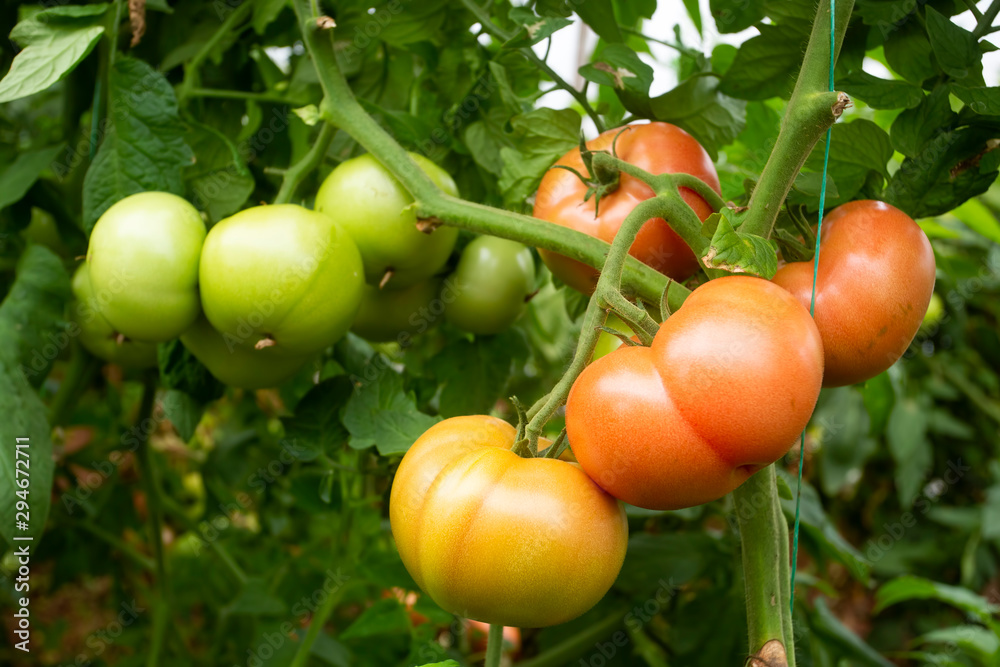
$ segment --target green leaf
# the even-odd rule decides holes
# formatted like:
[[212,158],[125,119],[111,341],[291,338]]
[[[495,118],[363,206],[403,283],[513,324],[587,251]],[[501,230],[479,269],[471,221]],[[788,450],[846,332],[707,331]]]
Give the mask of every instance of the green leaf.
[[20,153],[14,161],[0,168],[0,210],[20,200],[37,180],[42,172],[46,169],[63,149],[63,144]]
[[875,109],[908,109],[918,105],[923,99],[923,93],[919,87],[906,81],[882,79],[863,71],[858,71],[837,79],[836,88],[847,93],[852,97],[862,100],[871,107]]
[[159,345],[157,350],[161,385],[167,389],[175,389],[190,396],[196,403],[205,404],[222,396],[225,390],[224,385],[212,376],[206,367],[192,355],[178,339]]
[[439,410],[444,417],[472,414],[488,414],[496,401],[505,396],[507,385],[514,370],[514,359],[526,358],[528,351],[524,338],[512,329],[495,336],[478,338],[474,341],[462,340],[446,347],[430,361],[429,368],[436,378],[444,385],[440,397]]
[[891,126],[890,136],[893,148],[910,158],[917,156],[931,140],[941,133],[942,128],[951,128],[956,115],[951,109],[948,97],[948,86],[941,85],[937,87],[915,107],[901,112]]
[[703,34],[703,30],[702,19],[699,0],[684,0],[684,5],[688,14],[695,26],[700,36]]
[[[59,330],[65,303],[69,297],[69,278],[57,257],[44,246],[30,245],[19,260],[15,281],[0,307],[0,385],[0,410],[5,416],[0,422],[0,533],[10,546],[27,546],[33,552],[43,532],[50,507],[54,466],[52,446],[46,408],[28,381],[40,381],[54,358],[69,342],[69,333]],[[18,501],[28,502],[27,517],[16,517]],[[18,438],[26,438],[27,448],[16,448]],[[28,525],[27,530],[16,527],[18,519]],[[13,541],[15,537],[33,537],[32,541]],[[28,458],[18,457],[17,451],[23,452]]]
[[896,402],[895,390],[888,373],[884,372],[865,382],[862,392],[864,406],[868,414],[870,422],[869,434],[877,437],[883,433],[888,423],[893,408]]
[[618,43],[623,41],[611,0],[576,0],[573,4],[574,9],[579,17],[600,37],[607,42]]
[[814,415],[813,422],[822,428],[820,438],[823,453],[821,461],[820,477],[823,491],[827,496],[836,496],[845,489],[856,486],[860,479],[865,463],[878,449],[878,442],[869,435],[869,424],[860,393],[850,387],[841,387],[829,391]]
[[7,74],[0,82],[0,103],[12,101],[43,91],[69,74],[92,50],[104,32],[103,15],[109,5],[103,3],[94,5],[59,7],[40,12],[20,23],[11,31],[10,38],[24,47],[15,57]]
[[257,0],[254,5],[251,23],[256,33],[259,35],[263,34],[268,26],[276,19],[281,12],[288,4],[288,0]]
[[787,97],[792,88],[800,66],[805,43],[802,33],[793,27],[780,25],[759,25],[760,35],[750,39],[741,45],[733,63],[722,78],[719,90],[732,97],[748,100],[762,100],[774,97]]
[[342,421],[350,434],[350,446],[356,449],[364,449],[374,445],[382,455],[392,455],[404,453],[421,434],[441,419],[420,413],[417,409],[413,395],[404,392],[402,376],[391,369],[384,357],[378,356],[369,364],[373,372],[364,372],[361,376],[375,378],[358,386],[346,404]]
[[144,62],[130,58],[117,58],[109,78],[109,129],[85,177],[83,192],[84,225],[88,233],[102,213],[113,204],[129,195],[148,190],[184,195],[182,169],[192,163],[193,156],[185,141],[185,130],[179,119],[176,99],[172,88],[164,77]]
[[340,639],[344,640],[390,634],[408,634],[410,630],[410,621],[405,609],[395,598],[379,599],[362,612],[360,616],[339,635]]
[[60,259],[49,249],[41,245],[31,244],[18,261],[15,281],[0,307],[0,318],[13,334],[8,337],[0,337],[0,346],[11,351],[10,362],[16,366],[20,363],[20,372],[32,385],[37,386],[44,380],[56,358],[69,347],[72,332],[65,329],[65,305],[71,298],[69,277]]
[[[872,171],[884,178],[888,177],[887,165],[893,154],[890,138],[876,123],[866,119],[858,119],[848,123],[838,123],[832,127],[828,177],[835,185],[836,193],[828,192],[826,203],[828,207],[848,201],[854,197],[864,185]],[[822,174],[825,146],[824,141],[819,141],[805,162],[805,167],[817,174]]]
[[1000,114],[1000,87],[968,87],[956,84],[951,84],[950,89],[955,96],[965,103],[968,108],[978,114],[995,116]]
[[350,380],[344,375],[325,380],[311,388],[295,407],[294,416],[282,419],[286,437],[295,443],[295,450],[300,460],[313,460],[321,454],[332,452],[348,440],[349,434],[340,421],[340,413],[351,397],[354,387]]
[[810,618],[810,627],[813,632],[823,636],[826,641],[835,645],[843,652],[844,656],[851,659],[850,665],[870,665],[878,667],[892,667],[893,663],[885,658],[848,628],[829,609],[824,598],[818,596],[814,603],[814,613]]
[[897,23],[880,23],[880,28],[889,32],[883,47],[886,61],[893,71],[912,83],[920,84],[925,80],[936,76],[940,73],[934,62],[932,47],[919,21],[904,19]]
[[[777,246],[773,241],[758,236],[737,231],[733,226],[734,212],[728,208],[723,208],[721,212],[713,214],[710,218],[718,215],[718,224],[709,246],[702,258],[705,266],[735,273],[744,273],[771,279],[777,270]],[[711,224],[711,220],[705,222]]]
[[518,48],[530,46],[546,39],[563,28],[573,23],[570,19],[558,17],[540,17],[536,15],[529,9],[521,7],[515,7],[510,10],[509,17],[513,22],[523,27],[523,32],[519,32],[514,38],[504,44],[504,48]]
[[571,109],[556,110],[543,108],[513,117],[510,121],[513,131],[509,138],[516,148],[504,147],[500,149],[502,168],[498,185],[506,207],[522,211],[526,206],[526,200],[536,189],[544,174],[556,160],[572,148],[578,145],[581,119],[579,114]]
[[996,658],[1000,653],[1000,639],[994,631],[980,626],[970,624],[933,630],[920,636],[917,641],[923,644],[944,644],[949,647],[958,647],[968,654],[973,655],[985,665],[994,664]]
[[643,62],[633,50],[622,44],[609,44],[600,53],[598,60],[589,64],[582,66],[579,70],[580,75],[589,81],[618,90],[625,90],[642,95],[647,95],[653,80],[653,71],[651,67]]
[[759,22],[764,18],[764,9],[763,2],[756,0],[710,0],[709,7],[719,32],[724,34],[741,32]]
[[746,124],[746,102],[729,97],[719,92],[719,78],[716,74],[706,73],[692,76],[672,90],[651,100],[651,108],[656,119],[673,123],[693,135],[706,149],[713,158],[717,158],[719,149],[731,143],[743,130]]
[[165,416],[174,426],[182,440],[186,442],[190,441],[204,413],[205,405],[187,393],[176,389],[170,389],[165,394],[162,400],[162,405]]
[[909,509],[919,493],[932,465],[932,452],[930,443],[927,437],[927,414],[925,408],[912,399],[906,399],[896,404],[890,416],[886,431],[888,447],[896,464],[894,474],[897,492],[901,506]]
[[951,211],[951,215],[953,215],[967,227],[993,242],[1000,244],[1000,223],[989,208],[978,199],[970,199],[959,207]]
[[269,591],[267,582],[263,579],[255,577],[251,577],[244,582],[241,589],[234,600],[223,609],[229,614],[234,615],[259,616],[273,616],[285,614],[287,610],[285,603],[272,595]]
[[982,56],[977,40],[972,33],[954,23],[931,6],[927,6],[925,10],[926,23],[928,38],[938,63],[948,75],[957,80],[982,80]]
[[986,540],[994,540],[1000,538],[1000,485],[995,485],[986,490],[986,499],[982,506],[981,517],[981,524],[982,538]]
[[916,9],[918,0],[857,0],[855,12],[861,16],[865,24],[877,27],[882,33],[883,38],[901,25],[905,24]]
[[189,199],[198,209],[206,211],[211,222],[217,222],[239,210],[255,188],[255,181],[238,149],[225,135],[206,125],[193,123],[186,139],[195,156],[193,165],[184,168],[183,175],[190,193]]
[[984,622],[989,621],[992,615],[998,613],[1000,608],[985,598],[965,588],[949,585],[910,575],[904,575],[882,585],[876,594],[874,612],[879,613],[889,607],[902,602],[913,600],[936,600],[950,605],[975,616]]

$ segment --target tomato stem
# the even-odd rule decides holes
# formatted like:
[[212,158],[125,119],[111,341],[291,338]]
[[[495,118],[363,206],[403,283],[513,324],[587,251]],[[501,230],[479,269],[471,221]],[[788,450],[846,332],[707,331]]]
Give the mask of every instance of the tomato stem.
[[486,655],[484,665],[486,667],[499,667],[502,654],[503,634],[504,626],[499,624],[490,624],[489,629]]
[[309,151],[298,161],[286,170],[279,190],[274,200],[273,204],[283,204],[291,202],[299,185],[304,178],[320,165],[334,136],[336,130],[331,124],[323,122],[320,132]]

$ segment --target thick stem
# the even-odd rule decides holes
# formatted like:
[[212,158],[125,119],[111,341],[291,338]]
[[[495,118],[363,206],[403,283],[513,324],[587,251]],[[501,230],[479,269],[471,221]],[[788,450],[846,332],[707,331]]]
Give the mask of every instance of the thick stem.
[[283,104],[293,106],[305,106],[309,102],[291,99],[277,93],[257,92],[251,92],[236,90],[194,88],[187,91],[188,97],[202,97],[222,99],[234,99],[268,103]]
[[[796,177],[814,146],[840,115],[847,101],[846,94],[829,92],[830,60],[830,6],[828,2],[820,2],[800,72],[784,116],[778,138],[750,199],[748,214],[741,231],[762,236],[769,237],[780,209]],[[836,5],[835,54],[839,52],[855,0],[842,0]]]
[[[583,110],[591,119],[600,133],[606,129],[598,113],[591,106],[584,91],[578,90],[563,79],[547,64],[546,60],[538,56],[531,47],[518,49],[540,69],[547,74],[557,87],[566,91],[578,102]],[[508,33],[492,22],[488,13],[476,3],[476,0],[461,0],[462,4],[477,18],[485,31],[503,42],[509,41],[514,35]]]
[[168,584],[164,557],[162,537],[162,504],[149,445],[150,429],[146,428],[146,422],[151,420],[155,401],[156,386],[155,375],[149,374],[144,382],[143,394],[138,419],[136,423],[138,428],[136,453],[140,476],[147,503],[152,544],[156,566],[155,579],[158,601],[153,618],[153,635],[146,662],[147,667],[155,667],[159,665],[170,612],[170,590]]
[[321,164],[334,135],[337,130],[328,122],[323,122],[320,132],[309,151],[297,162],[286,170],[279,191],[275,197],[274,204],[288,203],[293,199],[296,190],[303,179],[317,167]]
[[747,606],[749,649],[751,655],[757,654],[769,641],[776,640],[783,644],[788,655],[793,654],[794,650],[786,631],[791,629],[791,622],[784,617],[789,615],[788,599],[782,596],[788,591],[788,585],[782,583],[782,573],[788,571],[787,525],[783,542],[780,522],[785,522],[778,505],[775,470],[773,464],[753,475],[733,493],[739,523]]
[[499,624],[490,624],[489,629],[486,655],[485,656],[484,667],[499,667],[502,655],[503,635],[504,626]]

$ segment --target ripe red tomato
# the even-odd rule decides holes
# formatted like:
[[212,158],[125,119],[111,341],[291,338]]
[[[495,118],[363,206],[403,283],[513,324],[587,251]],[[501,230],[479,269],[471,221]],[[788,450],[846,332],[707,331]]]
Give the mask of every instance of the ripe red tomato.
[[[825,356],[824,386],[832,387],[852,384],[869,379],[886,370],[902,356],[918,330],[929,305],[935,281],[935,261],[933,251],[925,234],[909,216],[889,204],[866,200],[847,203],[834,209],[824,220],[816,285],[815,321],[822,337]],[[791,292],[808,310],[812,296],[813,261],[789,263],[776,273],[772,281]]]
[[542,627],[562,623],[581,615],[599,601],[615,580],[624,560],[628,531],[623,506],[600,489],[576,464],[556,459],[522,458],[510,451],[517,431],[503,420],[485,416],[462,416],[442,421],[426,431],[406,453],[394,478],[390,501],[390,524],[403,563],[420,587],[443,609],[487,623],[518,627]]
[[819,394],[823,370],[821,337],[807,310],[786,292],[764,279],[732,275],[709,282],[695,290],[680,309],[663,324],[650,347],[622,347],[595,361],[580,375],[569,393],[566,414],[567,433],[575,455],[586,473],[612,495],[637,506],[653,509],[678,509],[708,502],[731,492],[755,472],[784,455],[807,424]]
[[[538,189],[533,212],[534,216],[594,236],[610,243],[627,215],[639,202],[653,197],[654,192],[644,183],[623,173],[617,191],[600,198],[599,215],[595,215],[596,198],[584,201],[587,187],[570,171],[552,168],[546,173]],[[587,144],[589,149],[610,151],[615,137],[619,135],[615,146],[618,157],[651,173],[686,173],[696,176],[717,192],[721,192],[716,170],[707,152],[696,140],[683,130],[668,123],[655,122],[608,130]],[[688,278],[698,270],[699,264],[692,251],[662,218],[655,218],[644,224],[629,252],[641,261],[678,281]],[[572,259],[540,249],[541,256],[554,275],[581,292],[592,293],[599,275],[594,269]],[[700,196],[687,188],[680,188],[681,195],[703,221],[714,211]],[[583,174],[585,170],[579,148],[573,148],[555,164],[572,167]]]

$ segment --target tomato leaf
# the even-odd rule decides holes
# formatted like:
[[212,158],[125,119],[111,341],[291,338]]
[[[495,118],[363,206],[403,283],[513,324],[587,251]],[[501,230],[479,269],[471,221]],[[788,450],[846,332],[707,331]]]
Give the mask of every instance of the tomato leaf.
[[817,597],[814,604],[814,611],[810,619],[810,627],[815,634],[823,636],[826,641],[840,648],[843,655],[848,656],[852,665],[867,665],[875,667],[893,667],[893,663],[885,658],[850,629],[832,612],[822,597]]
[[572,4],[577,14],[599,37],[608,42],[614,43],[623,41],[611,0],[575,0]]
[[15,57],[7,74],[0,82],[0,103],[12,101],[43,91],[69,74],[92,50],[104,32],[102,22],[108,3],[94,5],[57,7],[40,12],[16,25],[10,34],[10,38],[24,47]]
[[890,129],[890,136],[893,148],[911,158],[917,156],[930,141],[941,132],[942,128],[952,128],[957,115],[951,110],[947,86],[942,85],[937,87],[923,99],[916,107],[905,110],[899,114]]
[[799,69],[805,42],[803,34],[795,27],[784,25],[762,25],[758,27],[761,34],[746,41],[739,49],[733,62],[721,80],[720,91],[732,97],[748,100],[762,100],[777,96],[787,96],[792,88]]
[[763,4],[759,2],[747,2],[747,0],[710,0],[709,7],[719,32],[725,34],[741,32],[762,20],[764,16]]
[[884,46],[886,62],[893,71],[912,83],[920,84],[925,80],[939,75],[939,69],[935,63],[933,50],[925,32],[918,21],[904,18],[895,23],[885,23],[880,25],[881,30],[888,33]]
[[904,575],[882,585],[876,594],[874,612],[878,613],[893,605],[912,600],[934,600],[945,603],[970,614],[982,621],[988,623],[993,615],[1000,611],[1000,606],[993,604],[987,599],[965,588],[935,582],[916,576]]
[[421,434],[441,419],[418,412],[413,394],[404,392],[403,377],[390,368],[388,360],[378,355],[368,365],[374,371],[362,373],[363,377],[372,379],[359,385],[346,403],[342,421],[350,434],[349,444],[353,448],[361,450],[375,445],[383,456],[403,454]]
[[705,266],[735,273],[744,273],[771,279],[777,270],[777,246],[773,241],[755,235],[738,232],[734,227],[735,214],[731,209],[723,208],[721,212],[713,214],[710,218],[717,217],[718,225],[707,250],[701,258]]
[[844,491],[856,488],[861,478],[865,463],[878,449],[878,442],[869,435],[869,420],[865,412],[861,394],[852,387],[841,387],[827,391],[811,422],[820,427],[819,436],[824,453],[820,473],[822,491],[829,496],[836,496]]
[[925,15],[928,37],[937,62],[944,71],[955,80],[968,80],[982,84],[982,69],[981,54],[976,37],[970,32],[954,23],[931,6],[926,6]]
[[309,390],[299,401],[294,410],[294,416],[283,419],[286,437],[294,442],[293,452],[299,460],[307,461],[315,459],[321,454],[330,453],[349,439],[349,433],[340,421],[340,414],[352,394],[354,386],[346,376],[338,376],[323,381]]
[[527,198],[536,190],[543,175],[557,159],[578,144],[581,119],[578,113],[571,109],[555,110],[544,108],[515,116],[510,121],[513,132],[509,137],[515,147],[501,147],[500,152],[502,167],[498,185],[503,197],[505,206],[517,210],[524,210]]
[[[880,186],[888,176],[887,165],[893,154],[890,138],[878,125],[868,119],[858,119],[849,123],[838,123],[832,127],[828,175],[829,181],[826,202],[828,208],[851,200],[863,188],[873,171]],[[790,196],[791,203],[806,203],[814,210],[818,207],[818,198],[824,159],[825,143],[821,141],[815,145],[804,166],[814,174],[816,188],[803,197]],[[801,185],[802,181],[796,181],[797,188]]]
[[498,399],[505,397],[506,388],[514,369],[514,361],[527,358],[528,350],[525,340],[517,331],[510,330],[495,336],[478,338],[474,341],[463,340],[448,346],[430,361],[430,370],[444,386],[440,398],[440,412],[445,417],[469,414],[487,414]]
[[144,62],[130,58],[118,58],[110,75],[109,129],[85,177],[83,191],[84,227],[89,232],[102,213],[113,204],[129,195],[148,190],[162,191],[184,195],[182,169],[192,163],[193,155],[185,140],[185,130],[179,119],[176,99],[172,88],[164,77]]
[[210,221],[216,222],[238,211],[246,201],[255,188],[255,181],[237,148],[225,135],[206,125],[193,123],[187,139],[195,155],[194,164],[184,169],[183,175],[186,182],[190,201],[200,210],[207,211]]
[[874,109],[907,109],[917,106],[923,99],[923,93],[919,87],[906,81],[882,79],[863,71],[856,71],[847,76],[841,77],[836,81],[837,89],[842,90],[852,97],[863,101]]
[[504,44],[504,48],[519,48],[533,45],[546,39],[563,28],[573,24],[570,19],[558,17],[540,17],[536,15],[529,9],[521,7],[516,7],[511,9],[508,15],[511,20],[522,27],[515,37]]
[[953,83],[950,87],[951,92],[963,102],[973,111],[979,114],[995,116],[1000,114],[1000,87],[968,87]]
[[410,624],[406,609],[392,596],[391,598],[377,600],[371,606],[364,610],[358,618],[339,634],[339,638],[344,640],[388,634],[408,634],[410,630]]
[[46,169],[63,149],[63,145],[57,145],[36,150],[28,151],[19,154],[15,161],[0,168],[0,210],[20,200],[37,180],[42,172]]
[[692,76],[670,91],[651,100],[651,108],[655,118],[675,124],[692,134],[705,148],[713,158],[717,158],[719,149],[731,143],[743,130],[746,125],[746,102],[732,98],[719,92],[719,77],[711,72]]
[[928,420],[926,407],[911,398],[896,403],[889,418],[886,430],[888,446],[896,465],[894,476],[900,504],[905,508],[910,508],[920,491],[933,463],[933,453],[927,436]]
[[582,66],[579,70],[580,75],[589,81],[618,90],[625,90],[642,95],[647,95],[653,80],[653,69],[641,60],[634,50],[622,44],[608,44],[600,53],[597,59],[592,63]]

